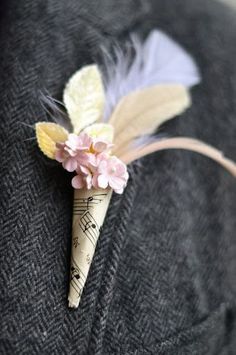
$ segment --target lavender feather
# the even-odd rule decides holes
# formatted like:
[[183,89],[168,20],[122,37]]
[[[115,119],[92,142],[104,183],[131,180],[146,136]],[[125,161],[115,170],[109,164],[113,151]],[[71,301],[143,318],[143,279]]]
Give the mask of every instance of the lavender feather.
[[67,114],[63,109],[65,105],[61,102],[51,97],[50,95],[40,92],[39,99],[41,104],[43,108],[47,113],[53,120],[56,123],[64,127],[66,130],[71,131],[72,129],[70,121]]
[[104,117],[104,121],[108,120],[114,108],[122,97],[133,91],[160,84],[181,84],[188,87],[198,84],[200,81],[200,75],[197,67],[193,59],[184,49],[168,36],[159,30],[153,30],[148,36],[146,40],[142,43],[136,35],[132,35],[130,43],[134,53],[134,58],[131,64],[131,51],[125,52],[118,48],[115,51],[115,61],[104,51],[104,59],[107,76],[105,83],[106,91],[106,103]]

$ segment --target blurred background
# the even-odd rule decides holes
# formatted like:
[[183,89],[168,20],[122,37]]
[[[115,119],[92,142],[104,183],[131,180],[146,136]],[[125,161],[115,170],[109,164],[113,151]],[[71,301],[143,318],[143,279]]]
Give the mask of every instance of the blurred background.
[[219,0],[222,2],[228,4],[232,6],[235,6],[236,8],[236,0]]

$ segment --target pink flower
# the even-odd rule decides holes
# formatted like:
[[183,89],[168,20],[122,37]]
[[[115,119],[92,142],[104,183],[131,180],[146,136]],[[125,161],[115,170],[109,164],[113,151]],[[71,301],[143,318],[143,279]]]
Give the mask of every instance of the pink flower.
[[65,169],[70,172],[76,171],[76,176],[73,177],[72,182],[72,186],[76,189],[86,188],[91,189],[92,187],[99,188],[105,188],[110,187],[116,192],[121,194],[127,184],[128,176],[126,165],[115,156],[110,156],[109,151],[113,145],[109,142],[100,138],[92,138],[85,133],[81,133],[80,135],[73,134],[69,134],[67,140],[63,143],[56,143],[57,150],[55,156],[56,160],[62,164]]
[[72,179],[72,187],[74,187],[76,189],[80,189],[84,187],[88,188],[86,189],[91,189],[92,185],[92,175],[89,169],[85,168],[87,167],[80,166],[76,171],[77,175]]
[[79,151],[89,150],[90,147],[92,143],[92,139],[86,133],[82,133],[79,135],[74,134],[70,134],[68,135],[68,139],[65,143],[65,149],[71,156],[75,156],[78,152]]
[[127,169],[125,164],[115,156],[110,156],[102,153],[102,156],[97,158],[98,165],[93,177],[93,186],[96,188],[107,188],[109,185],[115,192],[120,194],[123,193],[124,187],[126,186],[128,178],[128,174]]
[[100,153],[109,151],[113,145],[113,144],[109,142],[104,139],[99,138],[95,138],[93,141],[92,146],[93,149],[96,153]]
[[55,155],[55,159],[59,162],[61,162],[63,166],[67,171],[72,172],[76,170],[80,165],[86,165],[89,158],[88,154],[85,153],[86,150],[89,150],[92,143],[92,139],[86,133],[82,133],[78,136],[75,134],[69,134],[66,143],[57,143],[56,146],[58,149]]
[[75,189],[79,189],[85,187],[89,189],[92,187],[93,183],[93,175],[96,171],[97,167],[97,158],[95,154],[89,153],[85,153],[86,155],[86,161],[82,162],[82,164],[77,166],[79,167],[76,170],[77,175],[72,179],[72,185]]
[[63,166],[67,171],[72,172],[77,169],[78,163],[75,157],[71,157],[67,151],[65,149],[66,146],[65,143],[58,143],[56,144],[57,150],[55,154],[55,158],[58,162],[62,163]]

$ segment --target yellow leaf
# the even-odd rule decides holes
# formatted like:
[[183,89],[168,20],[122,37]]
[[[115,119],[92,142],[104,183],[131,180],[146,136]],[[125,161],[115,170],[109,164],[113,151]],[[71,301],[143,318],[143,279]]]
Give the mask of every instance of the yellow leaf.
[[102,116],[104,108],[105,97],[104,96],[104,90],[101,75],[99,70],[96,65],[89,65],[76,72],[69,80],[65,88],[63,97],[64,103],[71,121],[74,131],[77,135],[81,130],[95,122],[100,120]]
[[51,159],[55,159],[56,143],[59,142],[63,142],[67,139],[68,133],[63,127],[59,125],[54,123],[44,122],[39,122],[35,124],[36,130],[36,136],[38,145],[40,149],[47,157]]
[[83,132],[87,133],[90,136],[94,138],[103,138],[108,141],[111,142],[113,141],[114,131],[113,126],[112,126],[109,124],[100,123],[97,123],[93,124],[84,129]]
[[134,92],[124,97],[119,103],[112,114],[109,124],[112,124],[114,128],[114,154],[118,155],[118,156],[124,153],[131,142],[136,138],[145,135],[154,133],[159,126],[166,121],[180,114],[188,107],[189,107],[191,102],[188,90],[183,85],[169,84],[164,85],[158,85],[142,90]]

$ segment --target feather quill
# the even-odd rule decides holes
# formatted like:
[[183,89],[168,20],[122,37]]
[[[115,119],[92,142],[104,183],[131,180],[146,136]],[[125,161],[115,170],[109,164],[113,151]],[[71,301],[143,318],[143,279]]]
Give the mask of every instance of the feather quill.
[[149,144],[146,144],[141,147],[128,151],[119,157],[127,164],[128,164],[135,160],[155,152],[168,149],[178,149],[191,151],[196,152],[212,159],[221,165],[227,170],[234,176],[236,177],[236,164],[231,160],[225,157],[222,152],[213,147],[202,142],[196,139],[185,137],[175,137],[171,138],[167,138],[158,140]]

